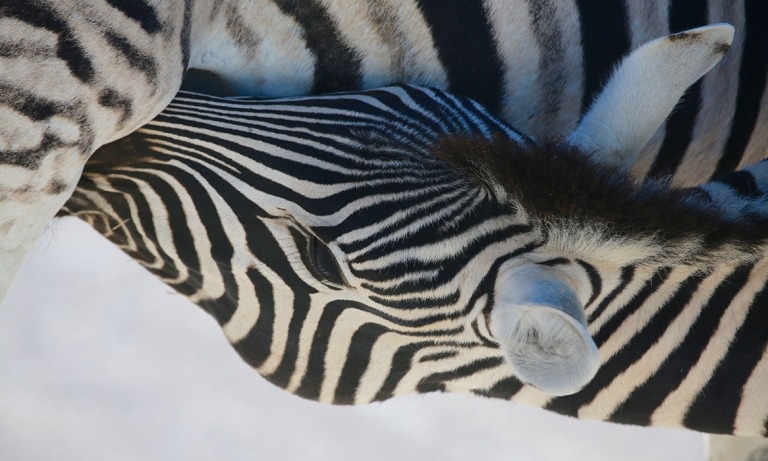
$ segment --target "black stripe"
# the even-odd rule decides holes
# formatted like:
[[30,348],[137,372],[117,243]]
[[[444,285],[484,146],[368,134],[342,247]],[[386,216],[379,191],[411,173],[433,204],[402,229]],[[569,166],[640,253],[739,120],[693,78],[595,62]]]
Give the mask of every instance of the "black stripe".
[[501,60],[496,51],[496,44],[491,33],[492,29],[484,10],[482,2],[478,0],[418,0],[417,4],[430,28],[432,37],[438,52],[438,56],[445,67],[451,91],[471,98],[481,103],[494,113],[498,113],[502,94],[502,85],[503,71]]
[[0,164],[11,164],[26,168],[35,169],[39,167],[40,163],[51,150],[59,148],[64,148],[77,151],[83,155],[87,155],[91,152],[94,135],[92,128],[88,124],[88,119],[85,105],[81,103],[70,104],[55,102],[35,95],[23,89],[0,83],[0,94],[3,98],[0,102],[0,106],[8,106],[35,121],[45,120],[55,115],[60,115],[79,126],[79,138],[73,142],[62,140],[56,134],[49,131],[45,132],[40,142],[28,149],[12,149],[0,150]]
[[[377,91],[373,90],[360,94],[373,96],[379,102],[385,105],[392,111],[382,114],[386,117],[396,117],[399,123],[401,121],[417,127],[422,131],[429,129],[433,132],[429,136],[447,134],[447,121],[443,105],[425,89],[415,87],[407,85],[401,85]],[[375,108],[367,107],[362,113],[380,113]],[[408,105],[407,97],[412,99],[417,107],[413,108]],[[398,91],[404,92],[406,96],[401,96]]]
[[118,129],[122,128],[127,120],[132,114],[133,112],[131,99],[120,94],[115,90],[107,87],[100,92],[98,101],[100,105],[108,108],[117,110],[120,114],[120,118],[118,122]]
[[45,45],[38,45],[30,43],[23,43],[25,44],[4,42],[0,44],[0,57],[5,58],[16,58],[25,57],[39,60],[52,58],[54,56],[53,52],[53,48]]
[[[659,152],[649,172],[650,177],[669,175],[674,173],[682,161],[692,139],[697,117],[701,104],[701,83],[697,82],[686,90],[680,101],[676,105],[667,122],[665,135]],[[694,1],[672,1],[669,6],[669,29],[671,33],[675,33],[702,26],[707,25],[707,0],[696,0]]]
[[425,355],[420,358],[418,361],[422,363],[427,362],[435,362],[447,359],[453,358],[459,355],[459,350],[450,350],[448,351],[443,351]]
[[648,178],[661,177],[674,174],[682,161],[692,139],[697,115],[700,109],[701,101],[701,82],[697,82],[687,89],[666,122],[666,132],[658,154],[653,163],[648,173]]
[[[316,325],[307,325],[302,328],[312,328],[313,332],[307,365],[299,387],[295,390],[295,394],[310,400],[318,400],[319,398],[325,374],[325,363],[330,340],[337,321],[344,311],[348,309],[354,309],[354,304],[347,304],[342,301],[333,301],[322,307],[322,314]],[[354,395],[342,396],[342,400],[354,400]],[[352,341],[353,349],[357,345]],[[295,342],[298,346],[298,336]],[[349,401],[344,403],[353,403]]]
[[594,311],[587,314],[587,322],[590,323],[599,318],[602,313],[606,310],[616,297],[624,291],[632,280],[635,275],[635,266],[625,266],[621,268],[621,275],[619,279],[619,283],[597,306]]
[[[273,373],[265,377],[272,383],[281,388],[287,387],[296,368],[298,358],[300,339],[300,335],[309,313],[310,303],[310,296],[304,291],[293,289],[294,298],[285,346],[280,363],[277,368]],[[281,306],[276,304],[274,308],[279,309],[291,308],[288,306]],[[323,378],[323,373],[316,377],[321,382]],[[284,303],[284,300],[275,300],[278,302]],[[298,390],[297,395],[302,395]],[[288,274],[278,274],[281,276]],[[290,284],[289,287],[293,288]]]
[[488,389],[484,390],[477,390],[473,391],[474,394],[487,397],[509,400],[523,388],[523,383],[514,377],[509,377],[501,380]]
[[121,53],[131,68],[141,71],[146,75],[148,81],[153,85],[157,85],[157,72],[158,74],[157,64],[152,56],[139,50],[130,40],[123,36],[107,30],[105,37],[108,44]]
[[556,257],[551,259],[543,261],[537,264],[550,267],[554,267],[560,265],[567,265],[571,264],[571,260],[567,258],[563,257]]
[[[498,203],[483,198],[477,203],[470,203],[464,209],[459,211],[463,214],[450,221],[443,219],[430,219],[417,230],[409,233],[407,241],[403,241],[395,248],[388,242],[382,242],[367,249],[365,253],[354,255],[353,264],[379,259],[391,253],[411,249],[415,249],[434,243],[437,238],[445,240],[458,236],[473,229],[477,229],[480,221],[477,217],[482,217],[482,221],[490,221],[501,216],[505,216],[509,213],[508,209],[498,206]],[[418,183],[406,184],[410,187],[402,187],[400,191],[412,193],[412,197],[387,200],[384,206],[375,206],[367,207],[351,215],[345,227],[346,233],[354,230],[354,223],[376,223],[389,216],[396,210],[412,207],[443,194],[457,190],[459,185],[454,180],[447,181],[439,188],[429,185],[435,190],[427,190],[422,194]],[[396,229],[404,227],[406,220],[393,224],[393,229],[388,229],[381,233],[382,238]],[[529,226],[524,225],[512,226],[525,231],[529,231]],[[421,218],[430,217],[423,213],[419,213]],[[347,252],[348,245],[344,245],[342,249]],[[446,226],[445,222],[450,222],[450,226]],[[341,235],[335,231],[335,235]]]
[[247,276],[255,288],[254,292],[257,298],[259,306],[259,316],[254,326],[243,339],[232,345],[245,362],[254,368],[258,368],[266,361],[270,354],[274,333],[275,306],[274,291],[270,282],[254,267],[247,269]]
[[369,295],[369,299],[374,302],[385,307],[393,308],[409,312],[413,312],[420,309],[431,309],[452,306],[456,304],[460,297],[460,292],[457,288],[455,291],[448,295],[430,297],[420,296],[413,296],[406,299],[392,300],[373,295]]
[[[0,164],[9,165],[13,165],[29,169],[37,169],[45,157],[47,153],[59,147],[65,146],[71,148],[71,145],[67,145],[56,138],[49,132],[44,134],[41,141],[34,147],[30,149],[14,150],[6,150],[0,151]],[[80,148],[80,154],[86,154],[86,150]]]
[[384,382],[379,390],[373,400],[378,401],[386,400],[394,396],[394,392],[400,382],[411,369],[414,356],[420,350],[425,347],[432,346],[433,342],[421,342],[417,343],[408,344],[399,348],[392,358],[392,362],[389,368],[389,372]]
[[[453,134],[483,135],[483,131],[493,135],[508,137],[519,136],[528,142],[528,137],[507,124],[502,120],[493,115],[488,109],[477,101],[466,97],[432,88],[426,89],[405,85],[405,89],[418,90],[425,95],[424,109],[429,111],[440,118],[460,116],[463,121],[469,125],[469,133],[465,130]],[[442,105],[446,105],[457,110],[447,116]]]
[[628,399],[619,406],[609,420],[619,422],[649,426],[651,422],[650,417],[654,409],[658,408],[671,392],[675,390],[699,360],[706,346],[713,336],[724,314],[729,310],[731,302],[747,281],[752,266],[741,266],[722,281],[704,307],[685,337],[654,374],[632,393]]
[[464,378],[473,374],[504,365],[504,359],[501,357],[487,357],[459,367],[450,371],[434,373],[422,379],[417,385],[417,392],[421,393],[438,392],[442,392],[446,390],[446,383]]
[[576,0],[581,22],[581,43],[583,52],[584,68],[584,89],[581,113],[584,114],[609,78],[610,74],[621,58],[629,52],[631,43],[627,26],[627,15],[623,1],[615,0]]
[[162,24],[158,16],[157,12],[153,7],[142,0],[106,0],[112,7],[120,11],[129,18],[137,22],[142,29],[149,33],[156,33],[161,30]]
[[585,308],[591,305],[595,300],[602,290],[602,280],[598,272],[595,267],[584,261],[577,258],[576,262],[583,268],[587,275],[591,286],[592,292],[590,297],[584,306]]
[[768,312],[765,308],[768,303],[768,284],[756,296],[750,306],[744,322],[737,331],[725,357],[718,364],[716,370],[689,409],[684,419],[684,425],[702,432],[732,433],[736,417],[741,401],[743,389],[758,362],[762,359],[768,340],[765,327],[768,322]]
[[[244,129],[235,125],[229,120],[220,120],[225,123],[230,124],[230,128],[213,125],[199,114],[193,115],[187,114],[185,119],[168,115],[164,112],[157,116],[146,128],[185,138],[189,141],[182,141],[154,133],[144,135],[153,139],[163,139],[169,143],[207,151],[226,163],[238,167],[219,152],[229,150],[248,157],[254,158],[266,166],[290,172],[293,177],[302,178],[303,174],[314,174],[315,178],[305,177],[316,183],[335,184],[349,180],[351,175],[363,175],[370,179],[385,177],[384,173],[372,172],[370,163],[366,163],[364,158],[351,158],[334,155],[326,151],[307,146],[308,142],[315,142],[329,149],[337,149],[342,152],[351,150],[349,145],[329,137],[295,131],[304,124],[294,123],[292,128],[285,123],[283,129],[276,126],[268,127],[254,123]],[[253,148],[254,141],[260,141],[267,145],[312,157],[319,157],[324,161],[344,169],[346,173],[326,170],[323,175],[317,175],[317,167],[311,172],[302,162],[278,157],[269,153],[268,148],[258,149]],[[234,136],[232,140],[225,140],[219,134],[222,130]],[[196,147],[204,141],[212,143],[214,148]],[[157,122],[166,122],[176,126],[157,126]],[[204,133],[205,129],[213,134]],[[242,113],[243,118],[248,117]]]
[[715,171],[715,176],[735,169],[740,162],[756,124],[765,90],[768,71],[768,30],[765,25],[768,20],[768,2],[761,0],[745,0],[745,37],[738,80],[738,90],[735,113],[731,126],[731,130],[722,155]]
[[22,88],[6,84],[0,83],[0,95],[3,95],[3,99],[0,104],[8,106],[30,118],[34,121],[39,121],[47,119],[55,115],[62,114],[72,114],[76,109],[74,106],[66,105],[36,95]]
[[17,1],[10,1],[0,4],[0,17],[9,17],[17,19],[39,28],[45,29],[58,34],[57,56],[62,59],[75,77],[85,83],[91,83],[94,77],[95,71],[90,59],[67,22],[58,15],[53,9],[41,2]]
[[474,114],[470,113],[467,108],[460,105],[460,100],[449,96],[442,92],[437,92],[433,95],[426,95],[426,104],[421,104],[429,107],[436,104],[442,108],[442,120],[446,126],[449,133],[463,134],[466,133],[482,133],[482,128],[473,122],[471,118]]
[[360,327],[353,335],[350,346],[347,352],[339,381],[335,391],[334,404],[354,404],[356,395],[360,381],[370,362],[372,348],[380,337],[389,330],[380,325],[369,323]]
[[544,89],[547,100],[546,107],[538,107],[545,126],[555,126],[562,101],[563,92],[566,86],[568,69],[566,68],[565,51],[560,24],[553,24],[553,19],[556,15],[559,0],[528,0],[528,10],[532,18],[531,27],[536,38],[537,44],[540,51],[540,67],[537,77],[539,81],[538,87]]
[[316,60],[315,67],[315,77],[312,92],[316,94],[357,89],[361,87],[361,69],[360,60],[349,47],[343,41],[335,23],[322,6],[315,0],[274,0],[275,4],[281,9],[283,13],[290,16],[302,26],[307,47],[311,50]]
[[185,0],[184,7],[183,23],[179,35],[179,44],[182,56],[181,70],[182,74],[182,78],[187,69],[190,59],[192,16],[192,0]]

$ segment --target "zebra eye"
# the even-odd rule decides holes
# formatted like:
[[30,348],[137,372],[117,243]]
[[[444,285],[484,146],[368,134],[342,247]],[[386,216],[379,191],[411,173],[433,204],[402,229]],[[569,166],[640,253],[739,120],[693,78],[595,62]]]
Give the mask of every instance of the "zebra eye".
[[346,281],[336,258],[329,248],[315,236],[310,235],[307,242],[308,250],[308,267],[315,277],[320,280],[336,286],[342,286],[346,285]]

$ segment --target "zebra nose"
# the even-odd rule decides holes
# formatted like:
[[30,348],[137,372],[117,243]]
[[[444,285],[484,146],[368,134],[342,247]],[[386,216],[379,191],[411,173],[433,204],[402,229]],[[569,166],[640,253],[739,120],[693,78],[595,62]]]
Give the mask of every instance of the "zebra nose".
[[495,302],[491,316],[491,329],[499,343],[506,360],[520,380],[552,395],[568,395],[577,392],[593,378],[599,367],[599,351],[588,331],[582,306],[572,287],[553,271],[535,264],[516,264],[511,261],[501,267],[495,286]]

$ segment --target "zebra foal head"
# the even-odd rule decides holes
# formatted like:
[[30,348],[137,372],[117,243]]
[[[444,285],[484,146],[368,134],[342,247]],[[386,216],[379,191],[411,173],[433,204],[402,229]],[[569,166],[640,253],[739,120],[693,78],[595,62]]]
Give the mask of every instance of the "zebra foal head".
[[[624,170],[666,117],[686,88],[716,63],[730,44],[733,31],[729,26],[710,26],[650,42],[627,56],[571,136],[551,145],[530,138],[504,125],[472,101],[432,89],[395,87],[356,93],[275,101],[180,95],[165,112],[139,132],[95,155],[65,212],[84,218],[168,283],[212,314],[243,359],[274,383],[306,398],[337,403],[362,403],[411,392],[460,391],[508,397],[525,383],[551,394],[574,394],[596,374],[600,360],[597,346],[590,335],[584,309],[602,295],[593,273],[634,263],[657,265],[705,257],[684,238],[719,220],[689,193],[672,193],[660,185],[635,186]],[[665,241],[662,220],[650,218],[660,208],[679,217]]]

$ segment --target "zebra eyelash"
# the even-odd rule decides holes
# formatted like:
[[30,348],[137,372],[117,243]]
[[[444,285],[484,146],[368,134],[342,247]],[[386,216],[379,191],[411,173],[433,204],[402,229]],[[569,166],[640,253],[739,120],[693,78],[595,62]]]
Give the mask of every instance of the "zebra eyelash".
[[297,263],[306,268],[308,275],[317,280],[330,289],[339,290],[349,285],[336,257],[327,245],[315,235],[298,224],[295,223],[288,228],[296,250],[288,256],[291,263]]

